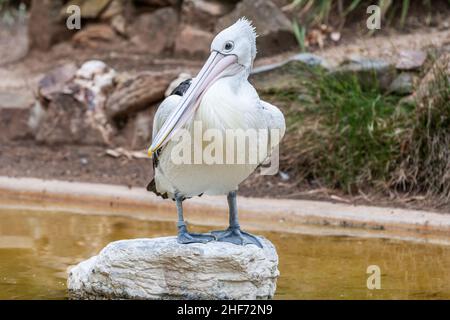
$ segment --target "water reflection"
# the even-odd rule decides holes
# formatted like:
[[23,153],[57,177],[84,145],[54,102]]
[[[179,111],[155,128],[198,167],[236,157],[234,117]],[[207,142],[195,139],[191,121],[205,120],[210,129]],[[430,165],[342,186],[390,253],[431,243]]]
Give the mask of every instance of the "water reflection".
[[[383,239],[365,239],[345,237],[325,237],[275,233],[264,233],[275,245],[279,253],[281,278],[279,278],[276,298],[295,299],[337,298],[342,299],[356,298],[363,299],[377,299],[384,298],[407,299],[450,298],[450,247],[394,241]],[[13,211],[0,210],[0,299],[31,299],[35,298],[52,299],[66,298],[66,268],[98,253],[106,244],[114,240],[144,237],[157,237],[175,234],[175,223],[142,221],[121,217],[75,215],[64,213]],[[382,290],[368,290],[366,286],[366,266],[374,264],[380,266],[382,273]],[[209,228],[194,228],[199,231],[205,231]]]

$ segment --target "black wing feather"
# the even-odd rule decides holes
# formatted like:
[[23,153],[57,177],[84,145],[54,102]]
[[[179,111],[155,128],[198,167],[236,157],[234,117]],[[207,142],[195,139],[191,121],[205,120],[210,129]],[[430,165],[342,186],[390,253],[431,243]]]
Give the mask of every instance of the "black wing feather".
[[192,79],[188,79],[182,82],[174,89],[170,95],[176,95],[183,96],[190,86],[192,82]]

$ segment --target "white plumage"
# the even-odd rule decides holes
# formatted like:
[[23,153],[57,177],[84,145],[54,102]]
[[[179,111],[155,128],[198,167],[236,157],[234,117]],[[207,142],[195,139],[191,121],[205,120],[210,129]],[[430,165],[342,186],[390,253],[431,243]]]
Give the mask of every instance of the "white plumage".
[[[272,147],[278,144],[284,134],[285,122],[283,115],[275,106],[261,100],[253,86],[247,81],[256,55],[256,33],[248,19],[242,18],[216,36],[211,45],[211,57],[191,85],[185,96],[171,95],[162,102],[155,116],[153,130],[153,140],[159,150],[157,163],[155,167],[154,180],[157,192],[172,198],[177,194],[185,198],[205,194],[215,195],[237,190],[239,184],[251,174],[260,163],[249,162],[249,155],[258,151],[263,143],[268,143],[266,157],[269,156]],[[267,130],[270,134],[272,129],[278,129],[278,141],[274,141],[275,137],[269,136],[269,141],[258,141],[258,148],[249,150],[249,145],[246,145],[245,153],[248,157],[245,164],[212,163],[188,163],[181,164],[173,162],[173,150],[183,145],[178,141],[169,140],[166,143],[164,139],[178,129],[187,129],[193,138],[182,143],[191,152],[190,159],[195,160],[195,152],[204,152],[208,146],[208,142],[200,141],[201,145],[194,146],[194,121],[200,122],[204,133],[209,129],[219,130],[226,138],[226,130],[246,129]],[[227,153],[224,138],[221,146],[223,153]],[[225,67],[216,67],[225,63],[224,56],[229,60]],[[192,116],[187,116],[187,112],[192,112]],[[180,126],[180,118],[185,121]],[[200,91],[195,97],[195,90]]]
[[[278,108],[260,99],[252,85],[245,79],[237,79],[233,77],[226,77],[218,81],[207,91],[202,99],[193,119],[188,122],[185,127],[192,132],[193,121],[201,121],[204,132],[210,128],[223,130],[230,129],[280,129],[279,139],[284,135],[285,125],[284,117]],[[185,197],[191,197],[203,194],[215,195],[226,194],[231,191],[237,190],[239,184],[247,178],[256,168],[260,164],[184,164],[180,165],[174,164],[171,158],[172,149],[178,142],[170,141],[162,150],[159,156],[158,165],[155,169],[155,176],[156,190],[162,194],[166,194],[172,199],[176,191]],[[164,122],[181,100],[181,96],[173,95],[166,98],[159,107],[154,119],[153,136],[155,137]],[[268,151],[270,151],[270,146],[277,145],[279,141],[274,142],[268,141]],[[195,150],[192,146],[189,150]],[[250,152],[246,149],[246,153]]]

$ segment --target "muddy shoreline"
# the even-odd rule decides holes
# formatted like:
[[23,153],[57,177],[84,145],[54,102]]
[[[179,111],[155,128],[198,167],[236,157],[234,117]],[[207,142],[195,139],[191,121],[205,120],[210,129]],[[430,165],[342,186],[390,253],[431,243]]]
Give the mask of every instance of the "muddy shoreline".
[[[423,211],[338,204],[322,201],[270,199],[239,197],[242,225],[251,230],[273,231],[305,234],[350,236],[384,238],[440,244],[450,244],[450,216],[432,212]],[[129,217],[135,219],[155,221],[175,221],[173,201],[165,201],[141,188],[129,188],[125,186],[85,183],[25,178],[14,178],[0,177],[0,207],[8,209],[35,210],[46,210],[54,212]],[[216,196],[205,196],[186,201],[185,206],[188,222],[194,225],[201,226],[205,225],[226,226],[227,205],[224,197]]]
[[[144,189],[153,175],[151,159],[130,159],[124,156],[115,158],[105,154],[108,148],[97,146],[71,145],[58,145],[52,146],[36,144],[35,140],[27,139],[0,143],[0,176],[19,178],[36,178],[48,180],[57,180],[73,182],[83,182],[119,185]],[[433,200],[418,196],[412,197],[398,195],[394,200],[387,195],[349,196],[340,191],[312,187],[305,182],[301,182],[291,178],[285,181],[280,174],[273,176],[262,176],[255,173],[240,185],[239,192],[240,196],[251,197],[296,200],[307,200],[324,201],[354,205],[364,205],[382,207],[391,207],[415,210],[425,210],[448,214],[450,208],[433,206]]]

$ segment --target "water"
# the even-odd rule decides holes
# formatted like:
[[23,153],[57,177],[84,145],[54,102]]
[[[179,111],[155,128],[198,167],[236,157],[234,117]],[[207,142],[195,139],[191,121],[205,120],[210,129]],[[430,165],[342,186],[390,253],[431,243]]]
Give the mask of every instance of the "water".
[[[285,299],[450,299],[450,246],[444,246],[383,239],[373,239],[328,236],[315,236],[294,234],[265,232],[261,233],[272,241],[278,249],[280,263],[279,268],[281,273],[275,298]],[[58,212],[43,212],[0,209],[0,299],[66,299],[66,268],[96,254],[108,243],[115,240],[142,237],[155,237],[173,235],[175,231],[175,224],[170,222],[143,221],[124,217],[98,216],[81,215]],[[381,290],[368,290],[366,286],[367,277],[366,270],[369,265],[378,265],[382,270]],[[198,231],[207,231],[209,228],[194,228]]]

